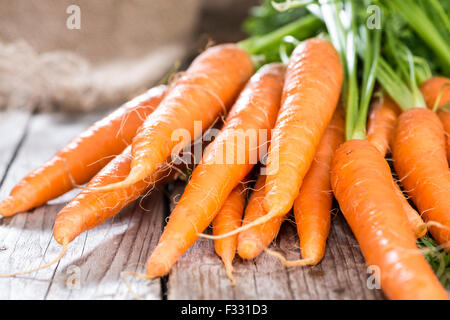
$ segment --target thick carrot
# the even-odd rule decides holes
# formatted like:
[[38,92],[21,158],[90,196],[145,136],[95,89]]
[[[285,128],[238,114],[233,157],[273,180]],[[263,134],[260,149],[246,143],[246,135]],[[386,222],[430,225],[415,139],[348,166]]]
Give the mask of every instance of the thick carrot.
[[[254,75],[241,93],[227,118],[224,126],[219,134],[207,149],[201,162],[195,169],[183,195],[173,211],[157,246],[147,262],[147,277],[152,278],[162,276],[168,273],[174,263],[198,239],[199,235],[212,221],[230,193],[236,186],[250,171],[256,162],[249,159],[257,160],[259,146],[267,144],[267,135],[257,134],[262,130],[270,130],[274,125],[280,104],[284,75],[284,67],[280,64],[271,64],[263,67]],[[243,144],[235,141],[243,132],[256,135],[258,139],[247,139],[248,143]],[[237,161],[241,154],[245,155],[243,161]]]
[[332,188],[342,211],[358,242],[368,265],[376,267],[382,289],[390,299],[448,299],[445,289],[441,285],[427,261],[416,245],[416,240],[403,211],[401,203],[396,195],[392,182],[391,170],[381,153],[371,144],[365,140],[349,140],[338,149],[332,162],[331,181]]
[[220,235],[224,237],[229,236],[233,233],[238,233],[268,221],[277,216],[282,217],[290,211],[297,196],[303,180],[313,160],[318,145],[332,117],[337,105],[343,81],[343,70],[338,53],[330,42],[317,38],[311,38],[298,45],[291,55],[286,74],[285,85],[283,89],[282,103],[275,127],[272,133],[272,138],[268,156],[266,187],[264,206],[267,214],[237,229],[231,233]]
[[[213,234],[219,234],[231,231],[241,226],[242,217],[244,210],[247,194],[245,180],[235,187],[216,216],[213,221]],[[226,238],[215,240],[214,243],[215,251],[221,258],[224,264],[227,275],[232,282],[235,286],[236,281],[233,275],[233,268],[232,263],[234,259],[238,242],[237,235]]]
[[[380,152],[384,157],[389,151],[392,138],[397,119],[401,111],[397,104],[391,99],[389,95],[385,94],[383,97],[375,102],[371,111],[367,127],[367,140],[373,144]],[[396,191],[413,230],[417,238],[423,237],[427,231],[427,227],[418,212],[412,207],[404,196],[396,181],[393,182]]]
[[170,156],[176,146],[184,147],[191,141],[179,141],[173,138],[173,134],[181,130],[185,133],[189,133],[192,141],[202,132],[196,132],[195,128],[197,122],[203,131],[209,127],[221,114],[226,112],[241,89],[252,74],[254,69],[250,55],[242,49],[233,44],[227,44],[211,47],[196,58],[188,69],[176,82],[157,110],[148,117],[133,140],[132,147],[132,153],[133,157],[129,176],[123,181],[101,188],[104,190],[122,188],[142,179],[149,175]]
[[450,232],[450,173],[445,150],[445,137],[443,125],[436,114],[430,110],[423,108],[414,108],[403,112],[399,119],[394,133],[393,148],[394,165],[402,184],[422,214],[425,220],[430,226],[430,230],[433,236],[438,243],[449,250]]
[[42,166],[34,170],[19,182],[12,190],[10,194],[0,205],[0,216],[10,216],[19,212],[23,212],[44,204],[48,201],[57,197],[72,189],[75,184],[79,185],[87,182],[116,155],[120,153],[130,144],[138,129],[148,115],[156,109],[166,92],[166,86],[160,86],[152,89],[130,101],[103,119],[99,121],[75,138]]
[[[420,89],[423,95],[428,108],[434,108],[437,101],[438,103],[437,108],[445,105],[448,106],[450,105],[450,79],[443,77],[433,77],[421,84]],[[450,109],[444,110],[442,109],[437,111],[438,116],[443,124],[446,135],[447,141],[447,159],[450,164]]]
[[171,180],[178,171],[170,166],[166,166],[161,168],[151,176],[136,183],[126,188],[107,192],[94,192],[88,188],[93,187],[101,186],[123,180],[130,171],[131,155],[131,145],[123,153],[115,158],[107,165],[88,183],[87,188],[83,190],[59,212],[56,218],[53,233],[55,240],[62,245],[66,245],[82,233],[97,226],[118,213],[127,205],[145,193],[159,184],[165,183]]
[[[284,216],[282,217],[276,217],[270,220],[265,223],[239,233],[238,238],[238,253],[241,258],[246,259],[254,259],[275,239],[285,218]],[[256,182],[246,208],[244,216],[243,225],[250,223],[258,218],[267,214],[263,205],[265,194],[265,185],[266,175],[259,175]]]
[[388,94],[384,94],[382,98],[376,100],[373,105],[369,116],[367,128],[367,140],[370,142],[385,156],[390,150],[390,143],[397,119],[401,111],[397,104],[392,99]]

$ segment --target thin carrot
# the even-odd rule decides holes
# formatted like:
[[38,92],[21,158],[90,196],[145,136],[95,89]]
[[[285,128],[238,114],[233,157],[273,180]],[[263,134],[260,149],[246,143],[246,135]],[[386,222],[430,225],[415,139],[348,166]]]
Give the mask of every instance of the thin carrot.
[[83,190],[59,212],[56,218],[53,233],[55,240],[62,245],[66,245],[82,233],[97,226],[118,213],[127,205],[158,185],[170,181],[179,170],[166,166],[161,168],[151,176],[136,183],[126,188],[107,192],[94,192],[88,188],[101,186],[123,180],[130,171],[131,155],[131,145],[123,153],[115,158],[107,165],[88,183],[87,188]]
[[392,182],[391,170],[384,158],[378,150],[366,140],[350,140],[343,144],[336,153],[332,163],[331,180],[332,187],[341,209],[355,236],[365,257],[367,265],[377,267],[375,275],[380,277],[380,284],[385,294],[391,299],[448,299],[446,291],[439,282],[427,261],[416,245],[416,240],[403,211],[401,203],[395,192]]
[[[246,259],[254,259],[275,239],[285,218],[284,216],[282,217],[276,217],[270,220],[265,223],[239,233],[238,238],[238,253],[241,258]],[[248,204],[245,210],[243,225],[247,224],[268,213],[264,210],[265,184],[266,176],[261,174],[258,178],[253,188],[254,190],[249,199]]]
[[420,89],[423,95],[428,108],[433,109],[436,107],[439,108],[443,106],[447,106],[447,108],[438,109],[437,113],[442,123],[443,123],[447,141],[447,159],[450,164],[450,109],[448,108],[450,105],[450,79],[443,77],[433,77],[421,84]]
[[[385,94],[382,98],[375,101],[371,111],[367,127],[367,140],[373,144],[380,152],[384,157],[389,151],[392,138],[397,119],[401,111],[397,104],[392,100],[388,94]],[[427,226],[418,213],[408,202],[396,181],[393,182],[396,191],[413,230],[417,238],[423,237],[427,231]]]
[[394,165],[401,182],[422,214],[425,220],[430,226],[430,230],[435,240],[449,251],[450,231],[450,172],[445,150],[445,137],[443,125],[436,114],[429,109],[421,108],[413,108],[403,112],[399,119],[394,133],[393,148]]
[[295,261],[289,261],[288,266],[299,266],[307,264],[315,265],[320,262],[324,255],[331,222],[331,213],[333,197],[331,189],[330,178],[330,169],[333,156],[338,147],[345,141],[345,125],[342,112],[340,107],[335,113],[321,141],[313,163],[304,180],[299,194],[294,203],[294,212],[300,243],[300,247],[303,259]]
[[384,94],[380,99],[375,100],[371,109],[367,127],[367,140],[370,142],[385,156],[390,150],[390,143],[397,119],[401,111],[397,104],[392,99],[388,94]]
[[135,98],[89,128],[75,138],[43,165],[30,173],[17,184],[6,199],[0,203],[0,215],[8,216],[27,211],[61,195],[72,189],[76,185],[80,185],[87,182],[116,155],[122,152],[132,140],[137,130],[147,116],[156,109],[166,92],[166,86],[158,86]]
[[195,130],[196,122],[200,124],[202,131],[208,128],[221,114],[226,112],[241,89],[252,74],[254,69],[250,55],[244,50],[233,44],[225,44],[209,48],[196,58],[188,69],[175,83],[169,93],[162,102],[158,110],[148,117],[133,140],[131,170],[129,175],[125,180],[99,189],[108,190],[126,187],[146,177],[156,170],[171,154],[176,146],[185,147],[190,141],[178,141],[172,137],[175,132],[182,130],[188,133],[193,141],[200,133]]
[[282,98],[282,104],[273,133],[268,157],[266,185],[266,193],[264,201],[264,206],[267,214],[231,232],[220,236],[225,237],[241,232],[268,221],[275,217],[282,217],[290,211],[298,194],[303,180],[313,160],[318,145],[332,117],[337,105],[343,81],[343,70],[338,53],[330,42],[317,38],[311,38],[298,45],[292,54],[287,69]]
[[[246,189],[245,180],[235,187],[216,216],[213,221],[213,234],[219,234],[233,230],[241,226],[242,217],[245,205],[247,192]],[[233,286],[236,284],[236,280],[233,274],[233,268],[232,263],[234,259],[238,242],[237,235],[231,237],[220,239],[214,241],[215,252],[220,256],[224,264],[227,275],[231,281]]]
[[[260,69],[251,79],[241,93],[228,116],[224,126],[217,137],[208,147],[201,162],[195,169],[183,195],[173,211],[157,246],[148,260],[146,278],[152,278],[162,276],[168,273],[175,262],[198,239],[199,235],[212,221],[233,189],[250,171],[256,162],[249,159],[257,160],[258,149],[267,143],[267,135],[257,134],[262,130],[270,130],[275,122],[280,103],[284,74],[284,67],[280,64],[269,64]],[[258,135],[257,139],[244,139],[249,141],[245,145],[235,141],[244,132]],[[237,159],[242,153],[244,157],[242,162]]]

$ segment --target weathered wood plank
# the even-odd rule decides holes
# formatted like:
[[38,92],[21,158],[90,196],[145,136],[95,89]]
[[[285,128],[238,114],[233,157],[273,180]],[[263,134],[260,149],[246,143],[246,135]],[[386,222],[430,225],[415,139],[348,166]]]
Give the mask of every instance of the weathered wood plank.
[[24,136],[27,126],[32,115],[30,111],[0,111],[0,182],[3,181],[3,178],[19,147],[20,143]]
[[[253,261],[244,261],[239,258],[235,259],[234,267],[237,284],[234,288],[226,276],[220,259],[214,252],[213,241],[205,239],[199,239],[193,247],[183,256],[179,260],[170,274],[168,284],[168,299],[303,299],[382,299],[383,295],[380,290],[369,290],[366,284],[368,276],[364,262],[357,243],[342,216],[338,214],[333,221],[333,225],[324,259],[317,267],[286,268],[276,259],[264,253]],[[278,238],[271,248],[282,251],[289,259],[299,259],[298,240],[294,226],[290,222],[285,222]],[[182,188],[182,184],[178,184],[173,192],[172,198],[178,199]]]
[[[153,193],[142,205],[149,213],[140,208],[140,203],[136,202],[127,208],[115,219],[111,219],[98,228],[84,233],[71,244],[66,256],[57,264],[39,272],[14,278],[0,278],[0,299],[129,299],[133,297],[119,277],[122,270],[138,271],[136,263],[144,263],[150,249],[156,242],[159,237],[164,213],[164,203],[162,193],[158,191]],[[19,214],[11,218],[0,220],[0,273],[27,270],[41,265],[57,256],[62,248],[52,239],[52,228],[55,215],[77,191],[75,191],[29,213]],[[35,115],[31,120],[22,145],[9,169],[0,193],[3,198],[15,183],[32,169],[40,165],[77,134],[103,115],[98,113],[80,116],[71,116],[59,114],[50,114]],[[130,278],[129,282],[139,295],[148,299],[160,299],[162,295],[160,281],[150,281]]]

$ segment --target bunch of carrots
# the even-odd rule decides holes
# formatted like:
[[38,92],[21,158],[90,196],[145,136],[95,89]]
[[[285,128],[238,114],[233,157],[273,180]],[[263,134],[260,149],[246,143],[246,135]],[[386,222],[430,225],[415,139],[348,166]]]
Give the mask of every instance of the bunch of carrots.
[[[9,217],[20,212],[26,212],[83,184],[82,191],[62,209],[55,219],[53,236],[62,247],[61,255],[38,270],[59,261],[77,236],[119,213],[126,205],[160,185],[173,181],[186,172],[186,163],[174,164],[174,158],[190,154],[192,146],[200,138],[196,125],[200,122],[202,131],[217,125],[218,119],[225,119],[215,139],[205,147],[201,161],[194,167],[183,195],[172,212],[158,244],[148,259],[145,274],[134,274],[149,279],[166,275],[179,258],[201,237],[214,239],[215,251],[223,261],[228,277],[235,283],[232,266],[236,253],[243,259],[253,259],[264,251],[291,267],[319,264],[324,255],[330,226],[333,195],[359,243],[367,264],[379,266],[381,287],[390,299],[448,299],[447,293],[427,260],[420,238],[432,245],[428,249],[450,251],[450,169],[450,17],[439,1],[409,0],[334,0],[305,1],[294,0],[283,2],[265,2],[247,23],[251,37],[236,44],[217,45],[207,49],[194,60],[189,68],[167,86],[158,86],[129,102],[79,135],[47,162],[23,178],[0,204],[0,216]],[[281,225],[292,210],[295,215],[302,259],[290,261],[268,247],[278,234]],[[374,3],[382,13],[379,28],[369,28],[367,8]],[[190,139],[173,139],[174,133],[181,129]],[[242,132],[270,132],[252,139]],[[273,22],[273,30],[261,30],[261,22]],[[9,276],[36,271],[36,269],[1,276]],[[392,154],[393,169],[385,158]],[[212,224],[212,235],[203,233]],[[388,24],[396,19],[403,23]]]

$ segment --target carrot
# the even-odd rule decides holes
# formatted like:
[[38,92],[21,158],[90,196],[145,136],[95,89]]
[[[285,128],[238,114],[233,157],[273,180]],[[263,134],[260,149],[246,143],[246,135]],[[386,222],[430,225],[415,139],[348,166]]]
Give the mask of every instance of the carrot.
[[283,90],[282,103],[275,127],[272,133],[272,139],[269,151],[267,168],[266,191],[264,206],[267,214],[229,233],[220,236],[225,237],[241,232],[268,221],[275,217],[282,217],[290,211],[297,196],[303,180],[313,160],[318,145],[331,119],[338,102],[343,80],[343,71],[339,56],[330,42],[317,38],[311,38],[298,45],[292,54],[287,69],[285,83]]
[[165,98],[158,109],[147,118],[134,139],[132,145],[132,153],[133,157],[129,176],[123,181],[101,188],[103,190],[111,190],[126,187],[146,177],[156,170],[171,154],[176,146],[184,147],[191,141],[175,141],[171,136],[178,130],[182,130],[188,133],[193,141],[200,133],[195,130],[196,122],[200,123],[202,131],[211,126],[221,113],[225,113],[240,90],[252,74],[254,69],[250,55],[242,49],[233,44],[226,44],[212,47],[208,49],[196,58],[186,72],[176,82],[170,92]]
[[136,183],[126,188],[102,193],[94,192],[88,188],[101,186],[123,180],[130,171],[131,155],[131,145],[123,153],[115,158],[106,166],[88,183],[87,188],[83,190],[59,212],[56,218],[53,233],[55,240],[63,246],[71,242],[80,234],[101,224],[107,219],[112,217],[118,213],[127,205],[156,186],[170,181],[178,171],[168,166],[161,168],[151,176]]
[[397,119],[401,111],[397,104],[392,99],[388,94],[384,94],[382,98],[376,100],[373,105],[369,116],[367,128],[367,140],[370,142],[379,150],[381,154],[386,155],[390,150],[390,142]]
[[[285,218],[286,217],[275,217],[265,223],[239,233],[238,238],[238,253],[241,258],[246,259],[254,259],[275,239]],[[265,193],[265,184],[266,176],[262,174],[258,177],[247,205],[244,216],[243,225],[250,223],[258,218],[267,214],[263,205]]]
[[[146,278],[152,278],[162,276],[168,273],[174,263],[197,239],[199,235],[212,221],[233,189],[250,171],[256,162],[250,161],[253,157],[256,161],[259,147],[267,144],[267,138],[259,134],[260,130],[270,130],[275,122],[280,103],[284,74],[284,67],[279,64],[269,64],[260,69],[251,79],[239,96],[228,116],[224,126],[217,137],[208,147],[201,162],[195,169],[183,195],[172,213],[158,244],[148,260]],[[255,133],[258,137],[257,139],[249,139],[248,145],[243,145],[234,141],[243,131],[251,134]],[[236,158],[243,153],[245,161],[239,162]],[[229,160],[230,154],[234,157]],[[227,160],[224,162],[224,154]]]
[[[245,180],[235,187],[216,216],[213,221],[213,234],[219,234],[224,232],[228,232],[237,228],[241,225],[242,217],[245,205],[247,192],[245,186]],[[235,256],[237,245],[237,235],[231,237],[220,239],[214,241],[215,252],[220,256],[224,264],[227,275],[231,281],[233,286],[236,284],[236,280],[233,274],[233,268],[232,263]]]
[[166,92],[166,86],[158,86],[135,98],[89,128],[75,138],[43,165],[30,173],[15,186],[8,197],[0,203],[0,216],[11,216],[19,212],[27,211],[61,195],[72,189],[74,184],[79,185],[86,183],[102,168],[110,161],[112,156],[121,153],[132,140],[137,130],[147,116],[156,109]]
[[394,133],[393,148],[394,165],[402,184],[422,214],[425,220],[430,226],[430,230],[434,238],[441,246],[449,248],[448,244],[450,240],[450,173],[445,150],[445,141],[444,128],[437,115],[430,110],[423,108],[413,108],[403,112],[399,119]]
[[[397,104],[391,99],[389,95],[385,94],[382,98],[376,101],[373,106],[369,119],[367,127],[367,140],[373,144],[380,152],[384,156],[390,151],[390,143],[398,116],[401,111]],[[418,212],[412,207],[404,196],[396,181],[393,181],[393,183],[399,198],[401,199],[402,205],[417,239],[423,237],[427,231],[427,227]]]
[[82,233],[99,225],[107,219],[112,217],[119,213],[123,208],[143,194],[149,191],[157,185],[168,182],[174,178],[175,173],[179,172],[169,166],[161,168],[150,177],[136,183],[130,187],[119,190],[101,193],[91,191],[88,187],[93,187],[100,186],[118,181],[126,177],[130,170],[131,156],[131,145],[110,162],[88,183],[87,188],[84,189],[57,214],[53,231],[53,235],[56,241],[62,245],[62,250],[59,256],[55,259],[37,268],[21,272],[6,274],[0,274],[0,277],[7,277],[32,273],[46,268],[56,263],[62,259],[66,253],[69,243]]
[[[433,77],[421,84],[420,89],[424,97],[426,103],[428,107],[432,109],[450,105],[450,79],[443,77]],[[450,110],[438,109],[437,113],[440,119],[443,124],[446,135],[447,141],[447,159],[450,164]]]
[[339,203],[340,207],[358,242],[368,265],[378,267],[381,287],[389,299],[448,299],[445,289],[441,285],[427,261],[416,245],[416,240],[403,211],[401,203],[395,192],[392,182],[391,170],[381,153],[366,140],[349,140],[338,149],[332,162],[331,183],[333,191]]

